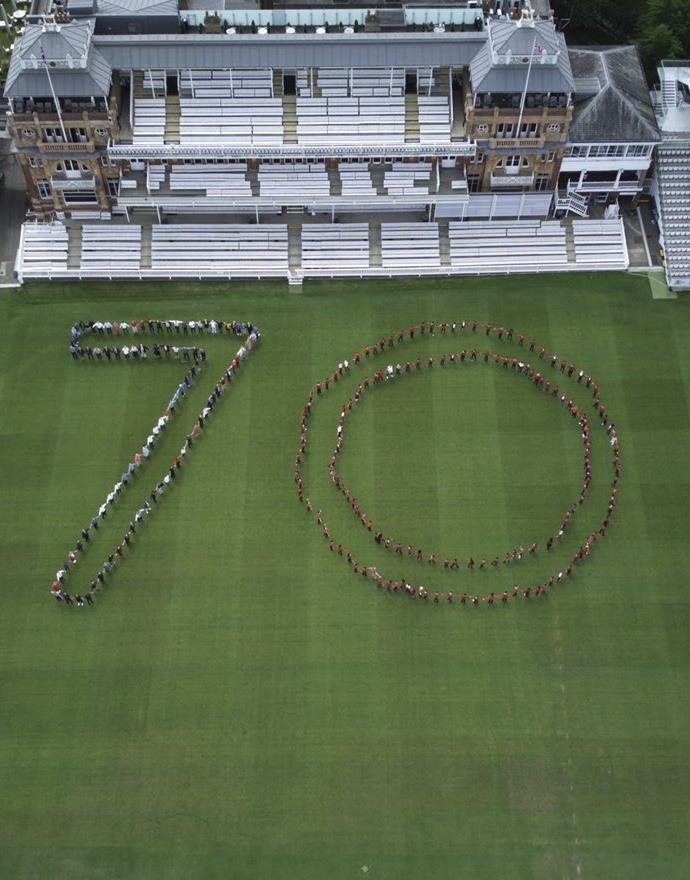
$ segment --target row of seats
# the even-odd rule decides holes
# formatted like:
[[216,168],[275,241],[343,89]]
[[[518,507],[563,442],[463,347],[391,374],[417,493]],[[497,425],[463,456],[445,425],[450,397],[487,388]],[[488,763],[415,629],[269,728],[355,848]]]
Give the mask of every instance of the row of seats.
[[181,97],[203,98],[216,97],[247,97],[252,98],[273,97],[272,71],[265,69],[257,69],[249,70],[207,70],[181,71],[179,77],[179,92]]
[[166,111],[164,98],[135,98],[133,104],[132,136],[134,144],[163,145],[164,141]]
[[404,95],[405,85],[405,70],[400,68],[332,68],[319,68],[317,75],[319,88],[322,96],[329,97],[364,96],[388,97]]
[[527,267],[533,267],[536,272],[543,267],[565,267],[568,262],[565,230],[559,221],[455,222],[450,221],[449,226],[450,260],[453,268],[463,271],[509,271],[513,270],[522,271]]
[[25,223],[23,227],[23,245],[18,256],[18,271],[30,277],[32,271],[66,269],[68,254],[68,233],[66,228],[61,222],[51,223]]
[[600,266],[605,265],[614,268],[627,268],[628,258],[623,225],[620,219],[614,220],[576,220],[572,223],[576,261],[579,264],[594,264]]
[[435,223],[381,223],[381,244],[382,264],[383,268],[399,269],[423,267],[440,267],[439,236],[439,226]]
[[261,196],[279,199],[283,197],[292,201],[301,197],[318,197],[330,195],[330,181],[323,162],[304,165],[285,165],[281,164],[261,165],[258,174]]
[[403,143],[405,136],[405,107],[403,98],[349,97],[324,97],[320,98],[297,98],[297,135],[299,143],[348,142],[357,143],[374,141],[381,142]]
[[385,172],[384,179],[384,187],[388,195],[416,195],[429,192],[430,178],[430,169],[424,170],[392,169]]
[[165,224],[152,227],[151,269],[169,270],[202,268],[225,272],[255,270],[265,274],[280,274],[286,272],[288,267],[288,240],[287,227],[283,224]]
[[251,197],[252,193],[250,184],[246,177],[246,163],[225,165],[213,164],[171,166],[169,187],[171,191],[205,191],[208,196],[230,196]]
[[377,192],[373,184],[371,176],[368,167],[361,169],[350,167],[341,167],[339,174],[342,185],[342,195],[355,197],[362,196],[376,196]]
[[418,100],[420,143],[430,143],[450,140],[450,108],[448,98],[444,96],[425,96],[419,95]]
[[348,270],[369,268],[369,223],[326,224],[316,223],[302,226],[302,270],[306,272],[310,270],[320,270],[328,266],[337,275],[339,267]]
[[141,254],[141,226],[130,224],[84,224],[81,229],[82,234],[80,264],[82,268],[88,269],[93,268],[107,271],[129,269],[136,270],[140,268]]
[[161,183],[164,183],[166,175],[166,166],[162,164],[147,164],[146,175],[146,182],[147,190],[149,193],[160,190]]
[[180,144],[199,144],[207,142],[221,143],[278,144],[283,143],[283,119],[282,101],[277,98],[217,97],[180,98]]

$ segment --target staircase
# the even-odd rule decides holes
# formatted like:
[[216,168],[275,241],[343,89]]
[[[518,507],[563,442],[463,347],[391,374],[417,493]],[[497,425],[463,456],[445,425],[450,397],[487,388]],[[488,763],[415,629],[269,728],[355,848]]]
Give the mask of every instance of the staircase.
[[588,199],[583,195],[570,186],[565,195],[558,194],[556,201],[556,210],[564,210],[566,214],[571,212],[585,219],[588,215]]
[[439,247],[440,265],[443,267],[450,267],[451,265],[449,230],[449,221],[445,220],[438,220],[437,224],[439,232]]
[[342,195],[342,180],[339,173],[339,169],[336,167],[327,167],[327,173],[330,184],[330,196],[338,196]]
[[568,263],[576,263],[576,255],[572,222],[563,222],[562,225],[565,232],[565,246]]
[[246,173],[245,178],[250,184],[251,193],[253,197],[259,197],[260,193],[260,185],[258,177],[258,173],[256,169],[248,169]]
[[81,264],[82,228],[81,224],[71,223],[67,225],[68,235],[68,245],[67,268],[73,268],[78,269]]
[[142,224],[141,235],[141,246],[140,269],[150,269],[152,265],[152,226],[149,224]]
[[385,173],[385,167],[380,164],[370,164],[370,173],[373,185],[378,195],[384,195],[385,193],[384,185]]
[[179,96],[166,96],[165,101],[165,118],[164,139],[165,143],[180,144],[180,101]]
[[450,71],[448,67],[440,67],[435,69],[434,74],[434,84],[432,85],[431,92],[432,95],[441,95],[447,97],[450,95]]
[[370,268],[382,268],[381,227],[380,222],[369,222],[369,262]]
[[670,109],[675,109],[678,105],[678,95],[677,84],[675,78],[671,78],[667,79],[663,79],[661,83],[661,99],[664,112],[668,111]]
[[298,142],[297,131],[297,121],[296,98],[294,95],[288,95],[282,94],[283,116],[283,137],[284,143],[292,143],[296,144]]
[[405,142],[414,143],[419,143],[420,139],[419,116],[419,112],[418,99],[416,94],[405,94]]
[[301,274],[301,263],[302,247],[301,232],[302,224],[296,219],[292,218],[288,220],[288,265],[291,273],[297,275]]
[[151,97],[150,89],[148,90],[144,89],[143,82],[143,71],[135,71],[133,75],[133,98],[138,98]]

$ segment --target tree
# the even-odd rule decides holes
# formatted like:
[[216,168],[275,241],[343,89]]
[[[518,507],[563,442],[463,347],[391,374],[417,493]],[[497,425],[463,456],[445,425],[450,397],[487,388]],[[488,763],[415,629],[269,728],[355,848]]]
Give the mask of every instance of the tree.
[[656,67],[662,58],[682,58],[690,56],[690,3],[686,0],[648,0],[647,8],[640,21],[639,42],[648,77],[653,80]]
[[677,36],[666,23],[660,23],[650,29],[642,30],[640,38],[640,48],[644,58],[649,60],[650,64],[655,67],[659,60],[666,58],[680,58],[684,54],[683,45]]
[[690,54],[690,4],[685,0],[648,0],[646,11],[641,18],[640,39],[644,40],[646,36],[661,25],[665,25],[668,30],[680,42],[680,52]]

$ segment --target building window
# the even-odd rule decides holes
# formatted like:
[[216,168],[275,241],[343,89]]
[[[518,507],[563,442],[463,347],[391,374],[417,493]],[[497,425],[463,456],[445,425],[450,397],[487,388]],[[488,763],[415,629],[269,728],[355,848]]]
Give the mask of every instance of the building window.
[[566,151],[566,157],[575,158],[585,158],[588,154],[588,146],[569,146]]
[[50,182],[46,179],[40,179],[36,181],[36,186],[38,193],[40,199],[44,200],[51,199],[52,196]]
[[501,138],[512,138],[513,134],[513,123],[498,123],[496,131],[496,137],[500,139]]
[[114,198],[118,198],[119,181],[116,179],[108,179],[107,182],[109,195]]
[[627,146],[627,156],[634,157],[645,157],[648,153],[648,146],[641,144],[632,144]]
[[95,191],[89,190],[65,190],[63,193],[63,198],[66,205],[71,204],[90,204],[97,203],[98,201]]
[[33,168],[37,168],[37,164],[36,160],[33,156],[29,156],[28,159],[28,163],[29,167]]
[[44,129],[44,138],[46,142],[53,143],[60,143],[64,142],[64,140],[61,129],[56,128],[52,127],[48,127]]
[[545,174],[537,174],[535,181],[535,189],[538,191],[544,191],[548,189],[549,185],[549,175]]
[[76,160],[66,159],[58,164],[58,170],[65,172],[88,172],[89,168],[87,164]]
[[536,138],[538,134],[538,123],[523,123],[520,128],[520,138]]
[[468,183],[468,191],[471,193],[475,193],[479,191],[480,183],[480,175],[469,175],[467,179]]
[[560,132],[561,128],[560,123],[552,122],[547,124],[547,132],[552,134]]
[[75,143],[87,143],[87,137],[86,130],[82,128],[70,128],[69,131],[70,140]]

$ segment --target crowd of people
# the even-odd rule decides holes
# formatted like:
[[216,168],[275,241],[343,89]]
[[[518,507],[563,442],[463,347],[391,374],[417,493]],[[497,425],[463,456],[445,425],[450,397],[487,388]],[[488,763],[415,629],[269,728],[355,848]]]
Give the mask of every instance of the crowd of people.
[[[372,536],[375,543],[403,557],[432,565],[442,564],[445,571],[464,569],[471,571],[511,564],[537,553],[540,543],[515,547],[490,559],[439,558],[435,552],[405,544],[379,530],[344,483],[337,468],[337,462],[344,445],[344,430],[347,416],[360,401],[367,390],[395,378],[421,369],[466,362],[491,363],[523,375],[541,392],[551,395],[563,405],[578,425],[583,445],[583,477],[579,497],[566,511],[554,532],[541,542],[541,548],[550,551],[563,539],[579,507],[585,503],[592,479],[590,429],[588,416],[555,382],[546,378],[544,368],[535,369],[522,357],[510,357],[473,346],[438,357],[418,358],[384,366],[362,380],[342,408],[336,427],[336,441],[328,466],[331,481],[344,497],[356,517]],[[452,335],[464,332],[492,336],[536,353],[538,359],[549,363],[551,368],[591,390],[598,420],[608,435],[613,454],[612,475],[606,513],[597,529],[589,533],[566,564],[540,583],[513,587],[498,594],[492,592],[482,596],[472,593],[434,592],[433,602],[441,601],[493,605],[498,600],[505,603],[512,598],[547,594],[554,584],[563,582],[573,574],[576,566],[589,556],[596,541],[606,534],[616,505],[621,471],[619,437],[600,397],[599,386],[590,375],[523,335],[516,335],[512,328],[497,327],[487,323],[460,321],[462,322],[423,323],[403,330],[355,353],[352,360],[357,364],[385,356],[385,352],[418,336]],[[351,550],[335,540],[321,510],[314,511],[314,505],[307,493],[302,468],[308,445],[308,426],[313,407],[319,398],[338,383],[350,364],[345,360],[327,377],[313,386],[302,412],[300,426],[300,441],[294,464],[294,476],[298,499],[313,516],[331,550],[344,558],[355,573],[372,580],[378,588],[426,599],[431,595],[425,586],[412,584],[405,579],[386,579],[376,567],[359,561]]]
[[[176,480],[189,452],[202,433],[220,398],[233,380],[240,366],[261,337],[259,328],[250,323],[211,320],[191,321],[149,321],[107,322],[79,321],[71,327],[70,353],[75,360],[106,360],[172,359],[190,362],[190,366],[141,448],[134,452],[124,471],[107,495],[97,512],[83,528],[55,576],[50,589],[51,595],[58,603],[79,607],[93,604],[95,595],[113,573],[119,562],[133,545],[134,537],[154,508]],[[198,336],[206,334],[225,335],[243,338],[243,342],[230,363],[216,382],[192,428],[175,458],[162,477],[145,497],[123,537],[95,574],[84,594],[69,591],[70,577],[93,537],[122,493],[133,483],[196,378],[206,359],[206,351],[200,346],[162,345],[158,342],[122,346],[104,345],[84,346],[81,339],[90,334],[98,337],[157,336],[165,333]]]

